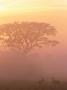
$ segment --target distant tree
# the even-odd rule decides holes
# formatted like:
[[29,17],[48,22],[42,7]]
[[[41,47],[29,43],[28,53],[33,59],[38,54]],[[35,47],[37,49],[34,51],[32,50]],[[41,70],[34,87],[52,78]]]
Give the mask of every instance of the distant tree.
[[1,45],[0,46],[7,47],[10,49],[13,48],[11,49],[16,49],[20,50],[25,54],[29,53],[30,51],[31,50],[35,47],[42,47],[46,45],[51,45],[49,44],[54,45],[55,45],[59,42],[58,41],[50,39],[49,36],[54,35],[56,35],[56,29],[52,26],[49,24],[45,23],[31,22],[20,22],[22,23],[14,22],[16,23],[11,23],[0,25],[0,41]]

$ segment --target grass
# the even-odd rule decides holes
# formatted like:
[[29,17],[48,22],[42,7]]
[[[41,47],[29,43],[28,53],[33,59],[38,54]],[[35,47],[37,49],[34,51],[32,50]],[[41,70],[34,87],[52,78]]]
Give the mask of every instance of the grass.
[[43,79],[42,79],[38,81],[25,81],[19,80],[5,81],[1,81],[0,84],[0,90],[67,90],[67,82],[53,79],[49,81],[47,79],[47,81]]

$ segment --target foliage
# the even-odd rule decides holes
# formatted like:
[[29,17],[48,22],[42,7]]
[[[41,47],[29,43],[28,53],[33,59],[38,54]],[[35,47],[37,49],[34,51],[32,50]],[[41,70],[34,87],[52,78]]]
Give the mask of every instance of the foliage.
[[59,42],[58,41],[50,39],[49,40],[49,36],[57,35],[56,34],[56,29],[52,26],[49,24],[45,23],[31,22],[20,22],[22,23],[14,22],[16,23],[11,23],[0,25],[0,41],[1,45],[0,46],[3,47],[7,47],[11,49],[16,49],[20,50],[24,53],[27,54],[31,50],[36,47],[43,47],[45,45],[51,45],[49,44],[54,45],[55,45]]

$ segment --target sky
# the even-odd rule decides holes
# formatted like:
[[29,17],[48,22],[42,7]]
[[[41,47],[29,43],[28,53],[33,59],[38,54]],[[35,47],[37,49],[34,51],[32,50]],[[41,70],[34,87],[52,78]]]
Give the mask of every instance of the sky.
[[10,12],[15,11],[17,13],[19,11],[26,12],[30,12],[41,11],[53,9],[67,9],[67,0],[0,0],[0,12],[4,13],[5,12],[6,14],[6,11]]
[[51,15],[52,12],[57,13],[55,14],[59,13],[59,14],[63,11],[67,11],[67,0],[0,0],[0,22],[1,20],[0,24],[1,23],[9,22],[14,20],[15,22],[15,20],[20,21],[22,17],[23,21],[27,21],[26,20],[28,21],[37,19],[35,20],[37,20],[42,17],[44,17],[44,16],[46,12],[47,17],[49,13]]

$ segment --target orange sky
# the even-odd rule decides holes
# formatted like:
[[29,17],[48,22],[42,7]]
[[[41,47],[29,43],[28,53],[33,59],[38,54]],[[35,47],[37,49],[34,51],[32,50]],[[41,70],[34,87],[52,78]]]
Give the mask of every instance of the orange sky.
[[10,14],[8,13],[12,14],[21,13],[21,12],[25,13],[23,12],[29,12],[27,13],[31,12],[35,12],[48,11],[54,9],[52,10],[56,9],[55,10],[61,9],[59,10],[66,9],[67,9],[67,0],[0,0],[0,10],[1,14],[0,12],[1,15],[0,16],[3,15],[1,16],[9,14],[8,15]]
[[[35,19],[39,21],[39,19],[39,18],[42,18],[42,19],[40,19],[40,21],[42,21],[43,17],[45,16],[43,15],[50,17],[47,15],[50,15],[51,16],[50,19],[52,17],[51,14],[51,13],[55,11],[56,15],[58,12],[57,13],[58,9],[60,11],[65,10],[66,12],[67,8],[67,0],[0,0],[0,22],[2,23],[7,21],[8,22],[12,21],[13,20],[21,20],[22,19],[27,21],[28,20],[35,20]],[[45,14],[46,12],[46,15]]]

